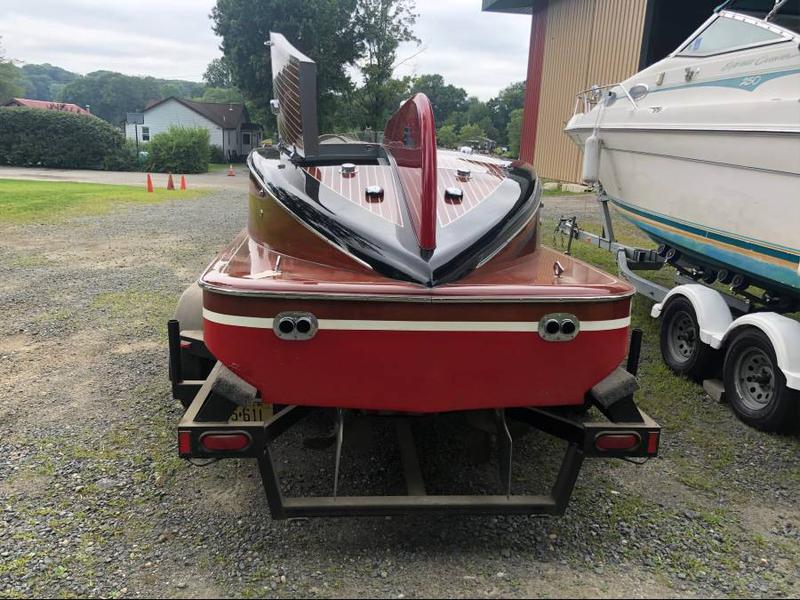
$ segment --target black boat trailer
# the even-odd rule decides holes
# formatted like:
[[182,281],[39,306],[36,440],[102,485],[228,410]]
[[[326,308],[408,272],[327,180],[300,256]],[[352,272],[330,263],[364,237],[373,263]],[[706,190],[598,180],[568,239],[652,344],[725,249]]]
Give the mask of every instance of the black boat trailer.
[[[394,415],[407,495],[389,496],[341,496],[337,493],[343,434],[343,409],[324,409],[335,411],[336,455],[333,496],[287,497],[283,494],[270,447],[281,436],[318,408],[302,406],[286,406],[262,422],[229,421],[238,407],[260,402],[257,391],[216,361],[203,344],[202,332],[180,330],[180,323],[173,319],[168,325],[172,395],[188,407],[178,425],[178,449],[180,457],[193,459],[256,458],[272,519],[408,514],[424,512],[445,512],[469,514],[525,514],[562,515],[566,509],[584,459],[588,457],[631,459],[645,459],[657,455],[661,427],[634,404],[633,395],[638,386],[635,379],[641,343],[641,331],[633,330],[627,368],[619,369],[587,394],[585,408],[595,405],[607,419],[595,422],[557,410],[526,408],[497,409],[493,414],[500,458],[500,480],[506,493],[502,495],[427,495],[410,424],[414,416]],[[508,420],[517,421],[567,442],[567,448],[550,495],[515,495],[511,493],[511,467],[513,440],[509,432]],[[184,372],[197,379],[183,379]]]

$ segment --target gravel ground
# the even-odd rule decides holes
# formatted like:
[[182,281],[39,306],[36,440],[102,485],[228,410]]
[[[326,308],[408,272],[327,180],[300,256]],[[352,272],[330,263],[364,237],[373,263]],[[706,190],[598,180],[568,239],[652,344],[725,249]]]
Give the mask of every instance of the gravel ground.
[[[119,597],[296,596],[430,597],[553,596],[800,596],[800,474],[798,438],[767,435],[742,426],[726,407],[714,403],[696,386],[670,376],[661,365],[652,343],[644,348],[642,405],[665,426],[661,457],[640,466],[621,462],[587,461],[568,512],[564,518],[418,516],[411,518],[270,521],[254,461],[223,461],[199,468],[177,459],[174,427],[182,412],[168,391],[164,326],[180,293],[244,223],[245,205],[240,193],[218,192],[200,198],[122,210],[112,215],[79,219],[64,224],[0,225],[0,518],[0,596],[86,595]],[[397,453],[380,433],[354,421],[346,434],[344,490],[367,487],[375,494],[395,484]],[[466,484],[475,490],[490,487],[496,478],[492,466],[468,464],[460,440],[449,435],[459,423],[425,423],[417,429],[434,471],[441,474],[440,486]],[[316,418],[278,444],[277,457],[291,491],[329,492],[332,451],[302,449],[302,438],[324,431],[327,423]],[[529,490],[550,477],[557,465],[553,442],[530,434],[516,441],[515,486]],[[547,216],[589,208],[585,199],[550,199]],[[647,302],[637,302],[636,319],[652,338],[653,325],[646,321]]]

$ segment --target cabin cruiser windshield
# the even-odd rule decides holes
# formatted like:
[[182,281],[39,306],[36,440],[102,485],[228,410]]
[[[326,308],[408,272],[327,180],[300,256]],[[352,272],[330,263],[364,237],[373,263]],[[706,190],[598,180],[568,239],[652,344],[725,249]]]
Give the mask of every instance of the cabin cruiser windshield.
[[780,26],[796,33],[800,33],[800,0],[731,0],[719,7],[758,18]]

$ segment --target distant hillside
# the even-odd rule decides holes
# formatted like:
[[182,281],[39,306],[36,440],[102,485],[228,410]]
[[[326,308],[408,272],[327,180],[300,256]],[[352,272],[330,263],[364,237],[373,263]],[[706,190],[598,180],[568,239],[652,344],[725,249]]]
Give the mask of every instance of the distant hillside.
[[125,118],[127,112],[140,111],[148,102],[172,96],[187,98],[196,98],[204,96],[207,86],[202,83],[179,80],[169,80],[150,77],[136,77],[109,71],[96,71],[83,76],[49,64],[26,64],[20,68],[22,95],[34,99],[69,102],[84,106],[89,106],[92,113],[114,124],[120,124]]
[[40,100],[54,100],[65,86],[80,77],[80,75],[46,63],[44,64],[26,64],[21,67],[21,75],[24,97]]

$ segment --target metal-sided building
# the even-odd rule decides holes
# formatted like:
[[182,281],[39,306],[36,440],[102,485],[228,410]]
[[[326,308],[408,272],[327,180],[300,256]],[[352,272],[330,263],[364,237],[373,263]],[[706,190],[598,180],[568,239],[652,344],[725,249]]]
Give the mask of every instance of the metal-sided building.
[[562,131],[573,113],[575,94],[596,84],[605,85],[626,79],[641,69],[665,57],[706,20],[721,0],[483,0],[483,11],[515,13],[531,16],[531,33],[520,158],[532,163],[542,177],[565,181],[579,181],[581,169],[580,152]]

